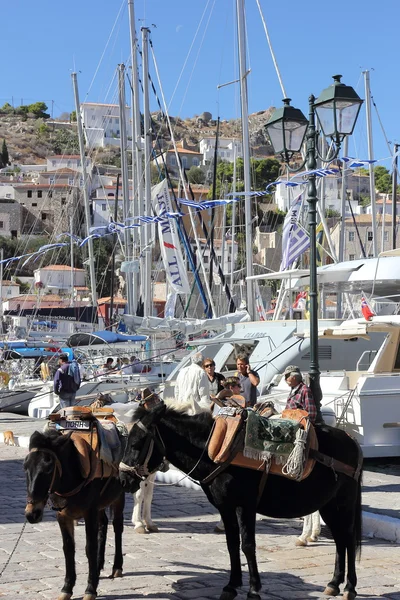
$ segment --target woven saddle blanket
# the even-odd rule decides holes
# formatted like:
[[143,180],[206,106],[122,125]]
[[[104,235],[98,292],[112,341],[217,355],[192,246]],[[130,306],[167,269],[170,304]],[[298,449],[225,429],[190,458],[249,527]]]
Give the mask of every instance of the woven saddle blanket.
[[273,456],[276,462],[284,462],[286,457],[292,452],[296,439],[296,435],[300,427],[300,423],[291,419],[281,418],[265,418],[258,413],[253,411],[248,411],[244,444],[243,455],[249,458],[260,460],[270,460]]

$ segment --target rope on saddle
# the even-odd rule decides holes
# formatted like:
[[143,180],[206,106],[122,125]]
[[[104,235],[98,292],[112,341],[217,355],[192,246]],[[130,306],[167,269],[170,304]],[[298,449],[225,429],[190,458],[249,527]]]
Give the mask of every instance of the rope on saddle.
[[282,469],[282,473],[298,481],[300,481],[303,475],[305,463],[305,455],[306,447],[310,426],[310,421],[308,420],[304,429],[299,428],[296,434],[296,438],[294,443],[294,447]]

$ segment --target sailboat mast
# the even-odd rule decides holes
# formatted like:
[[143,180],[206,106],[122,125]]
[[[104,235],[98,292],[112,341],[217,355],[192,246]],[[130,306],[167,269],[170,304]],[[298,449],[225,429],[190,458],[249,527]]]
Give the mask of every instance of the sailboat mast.
[[394,152],[392,180],[392,249],[396,249],[396,240],[397,202],[397,178],[398,158],[397,153],[399,149],[400,145],[398,144],[394,144]]
[[[363,71],[365,86],[365,94],[366,116],[367,123],[368,145],[368,159],[372,161],[374,159],[373,152],[372,122],[371,107],[370,78],[369,70]],[[377,233],[376,210],[375,180],[374,171],[374,165],[370,161],[369,166],[370,190],[372,219],[373,247],[373,254],[376,258],[378,254],[377,247]]]
[[[143,106],[144,136],[145,142],[144,195],[144,216],[151,216],[151,179],[150,160],[152,149],[152,134],[150,113],[149,86],[148,42],[149,29],[145,27],[142,28],[142,64]],[[143,227],[144,231],[144,247],[141,249],[144,254],[144,273],[143,306],[143,316],[152,316],[151,279],[152,255],[152,250],[150,247],[150,224],[146,223]]]
[[[125,93],[125,66],[121,63],[118,67],[119,95],[120,136],[121,165],[123,206],[123,219],[126,224],[130,215],[130,207],[129,184],[127,158],[126,151],[127,151],[126,116],[125,110],[126,106]],[[133,314],[134,309],[133,298],[133,280],[131,270],[129,266],[126,275],[127,304],[128,314]],[[131,230],[125,228],[124,235],[125,257],[129,264],[132,260],[132,245]]]
[[[133,217],[141,215],[142,183],[142,156],[141,131],[141,120],[139,98],[138,66],[137,53],[138,42],[136,34],[135,23],[134,4],[134,0],[128,0],[130,31],[132,75],[131,104],[132,102],[132,181],[133,197],[131,211]],[[138,304],[139,292],[139,276],[136,272],[132,274],[134,280],[133,291],[133,301],[134,309],[132,314],[136,314]],[[134,250],[139,248],[139,233],[134,227],[133,234],[133,240]]]
[[[74,93],[78,135],[83,184],[84,206],[86,231],[86,235],[90,236],[90,228],[91,220],[89,204],[88,185],[88,178],[86,168],[86,159],[84,149],[84,142],[82,122],[80,110],[80,105],[77,78],[77,73],[73,72],[71,75],[73,84]],[[88,257],[92,305],[97,307],[96,275],[95,274],[95,263],[93,247],[93,241],[90,237],[87,244],[88,248]]]
[[[234,201],[231,206],[232,206],[231,225],[231,264],[230,283],[230,287],[232,295],[234,295],[234,267],[235,269],[234,253],[236,230],[235,232],[236,224],[236,202]],[[236,164],[237,158],[237,149],[236,140],[234,140],[233,157],[234,164],[233,165],[233,175],[232,188],[233,198],[236,191],[236,186],[237,168]]]
[[[246,60],[246,38],[244,20],[245,20],[244,9],[244,0],[237,0],[237,19],[238,35],[239,57],[239,67],[241,107],[242,136],[244,171],[244,191],[248,193],[251,191],[250,164],[249,126],[248,121],[248,106]],[[251,196],[244,196],[245,208],[245,237],[247,289],[246,295],[247,303],[247,309],[252,320],[255,320],[253,280],[249,279],[253,274],[253,257],[251,203]]]
[[73,236],[72,238],[73,230],[73,217],[71,212],[69,219],[70,235],[71,233],[70,242],[70,257],[71,277],[70,281],[71,289],[71,293],[70,306],[74,306],[74,266],[73,243]]

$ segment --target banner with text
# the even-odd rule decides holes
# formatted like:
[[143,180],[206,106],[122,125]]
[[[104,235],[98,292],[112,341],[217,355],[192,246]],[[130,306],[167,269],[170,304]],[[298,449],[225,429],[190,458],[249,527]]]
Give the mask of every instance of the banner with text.
[[[191,292],[181,250],[176,220],[167,218],[158,223],[158,228],[162,258],[166,273],[167,280],[172,291],[178,294],[183,294]],[[167,181],[165,180],[152,188],[152,202],[156,215],[161,217],[166,213],[173,213],[168,187]]]

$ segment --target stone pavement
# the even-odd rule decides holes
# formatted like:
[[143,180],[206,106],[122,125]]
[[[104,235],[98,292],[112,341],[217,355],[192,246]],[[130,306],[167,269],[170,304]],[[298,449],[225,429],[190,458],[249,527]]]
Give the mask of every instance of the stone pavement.
[[[99,599],[116,600],[156,599],[181,600],[209,600],[217,598],[227,580],[228,560],[224,536],[212,533],[217,517],[202,492],[181,487],[160,487],[154,490],[153,515],[160,528],[160,534],[140,535],[134,534],[130,521],[132,506],[131,498],[127,498],[126,523],[124,538],[124,578],[112,581],[102,576],[99,587]],[[319,542],[307,548],[294,547],[294,537],[300,533],[301,523],[297,520],[260,519],[257,526],[258,560],[263,582],[263,599],[286,600],[320,598],[325,585],[330,579],[334,561],[334,545],[328,538],[323,536]],[[37,525],[27,524],[19,544],[0,580],[0,597],[4,600],[31,599],[56,599],[63,582],[64,566],[61,538],[54,514],[46,509],[44,522]],[[16,447],[6,448],[2,445],[0,449],[0,572],[9,557],[22,527],[25,502],[25,485],[22,463],[27,450]],[[375,540],[366,540],[358,570],[360,599],[373,600],[377,598],[400,600],[400,581],[398,575],[400,552],[394,543]],[[78,526],[76,530],[78,579],[74,597],[82,596],[85,586],[87,569],[84,548],[84,526]],[[110,573],[114,545],[110,526],[107,547],[107,565],[105,574]],[[244,600],[248,583],[246,574],[244,587],[237,599]]]
[[[124,578],[111,581],[105,576],[111,572],[114,545],[112,530],[110,526],[106,552],[106,569],[99,585],[99,600],[135,600],[149,598],[156,600],[210,600],[218,598],[222,588],[227,582],[228,559],[224,536],[212,533],[218,517],[200,490],[172,486],[157,486],[154,493],[153,516],[160,528],[160,534],[136,535],[131,524],[132,500],[128,495],[125,515],[124,550]],[[257,527],[257,554],[263,585],[262,600],[303,600],[323,597],[322,592],[332,573],[334,562],[334,546],[327,531],[323,531],[320,541],[305,548],[294,547],[294,542],[301,529],[301,521],[260,518]],[[0,580],[0,600],[15,600],[29,598],[29,600],[56,599],[62,586],[64,574],[64,562],[61,537],[53,512],[47,508],[44,521],[37,525],[27,524],[20,541]],[[9,558],[23,525],[26,492],[22,463],[27,450],[22,447],[9,447],[0,443],[0,573]],[[358,566],[358,599],[373,600],[380,598],[400,600],[399,549],[395,543],[374,538],[364,540],[361,561]],[[399,506],[399,475],[393,467],[389,474],[372,471],[367,474],[364,501],[368,510],[382,510],[386,519],[388,510],[394,515]],[[74,597],[82,597],[86,582],[87,566],[84,548],[85,543],[84,526],[76,527],[78,577]],[[22,435],[23,421],[7,423],[0,417],[0,431],[19,428]],[[244,586],[237,599],[245,600],[248,586],[247,570],[245,566]]]

